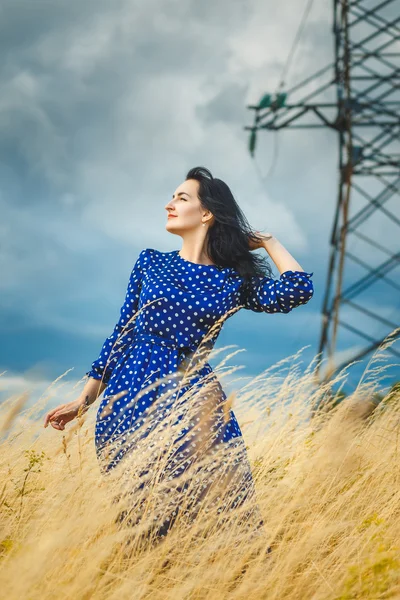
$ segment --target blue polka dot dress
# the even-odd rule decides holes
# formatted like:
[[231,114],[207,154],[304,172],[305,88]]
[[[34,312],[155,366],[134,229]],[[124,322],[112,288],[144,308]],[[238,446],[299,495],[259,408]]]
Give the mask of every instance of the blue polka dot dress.
[[[176,450],[169,478],[180,475],[199,446],[204,447],[205,437],[209,438],[207,449],[212,452],[216,448],[236,448],[236,463],[241,469],[240,487],[232,505],[236,505],[254,493],[251,471],[241,430],[233,411],[226,408],[226,396],[206,357],[213,346],[224,321],[242,308],[262,313],[289,312],[294,308],[309,301],[313,294],[312,274],[301,271],[284,271],[278,281],[268,277],[255,276],[246,285],[235,269],[194,263],[181,257],[178,250],[163,252],[150,248],[141,251],[132,271],[118,321],[109,337],[105,340],[98,357],[92,364],[88,376],[105,382],[107,386],[97,412],[95,431],[95,447],[102,471],[106,472],[115,467],[129,449],[139,451],[140,444],[154,427],[168,423],[168,416],[172,406],[189,391],[198,394],[199,413],[179,431],[174,443]],[[106,451],[112,442],[114,450],[111,457]],[[189,365],[190,378],[183,376]]]

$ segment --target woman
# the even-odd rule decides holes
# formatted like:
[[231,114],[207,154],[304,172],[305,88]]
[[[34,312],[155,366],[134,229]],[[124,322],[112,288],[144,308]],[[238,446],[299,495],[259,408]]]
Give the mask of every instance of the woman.
[[[174,439],[174,453],[170,454],[163,472],[179,476],[198,458],[198,446],[202,457],[219,449],[235,448],[236,458],[228,473],[232,481],[238,473],[232,507],[240,505],[254,493],[250,467],[241,431],[233,411],[226,407],[226,397],[206,358],[213,346],[224,321],[241,308],[264,313],[289,312],[294,308],[309,301],[313,294],[312,273],[307,273],[273,235],[262,235],[252,230],[227,185],[202,166],[190,170],[165,207],[168,214],[166,230],[183,238],[182,250],[163,252],[150,248],[142,250],[133,268],[119,319],[111,335],[105,340],[99,356],[92,364],[81,396],[73,402],[56,407],[46,415],[44,426],[50,425],[61,432],[67,423],[93,403],[102,392],[106,392],[97,412],[95,444],[101,470],[105,473],[117,465],[130,448],[147,450],[149,445],[139,444],[158,426],[168,423],[168,411],[178,408],[180,398],[197,393],[197,401],[185,402],[197,413],[188,420],[181,413],[173,425],[187,422]],[[250,252],[260,248],[266,249],[280,273],[280,280],[273,280],[266,258]]]

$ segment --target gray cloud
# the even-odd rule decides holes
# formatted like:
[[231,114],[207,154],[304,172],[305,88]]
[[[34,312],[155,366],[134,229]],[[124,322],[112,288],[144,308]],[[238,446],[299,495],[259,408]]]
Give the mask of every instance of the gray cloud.
[[[327,131],[314,136],[288,132],[279,136],[279,156],[273,176],[262,185],[247,150],[248,135],[242,128],[252,120],[245,104],[257,101],[263,93],[275,89],[300,18],[300,8],[295,0],[278,4],[271,1],[197,2],[118,0],[114,1],[24,2],[2,0],[0,24],[1,81],[0,116],[0,207],[2,214],[0,259],[3,314],[19,311],[34,327],[51,327],[61,333],[70,330],[78,337],[98,336],[98,343],[119,308],[130,268],[143,246],[168,250],[181,245],[165,231],[165,204],[190,167],[202,163],[227,182],[253,226],[272,230],[307,269],[324,274],[328,233],[336,196],[336,141]],[[331,59],[332,47],[330,16],[323,6],[315,6],[288,78],[293,83]],[[260,136],[257,160],[264,174],[273,158],[272,135]],[[313,310],[318,312],[317,302],[323,290],[317,290]]]

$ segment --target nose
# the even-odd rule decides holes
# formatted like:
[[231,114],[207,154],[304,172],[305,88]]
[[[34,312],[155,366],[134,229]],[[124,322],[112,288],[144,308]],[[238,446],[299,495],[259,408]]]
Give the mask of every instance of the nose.
[[173,203],[171,202],[170,202],[165,206],[165,210],[166,209],[168,213],[173,212],[174,212],[175,208]]

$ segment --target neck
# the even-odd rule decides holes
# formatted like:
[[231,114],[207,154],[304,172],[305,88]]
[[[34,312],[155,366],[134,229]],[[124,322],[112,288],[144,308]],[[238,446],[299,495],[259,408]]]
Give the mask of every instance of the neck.
[[212,265],[214,264],[206,254],[205,245],[205,238],[201,239],[187,239],[185,236],[181,250],[179,252],[180,256],[188,261],[200,264]]

